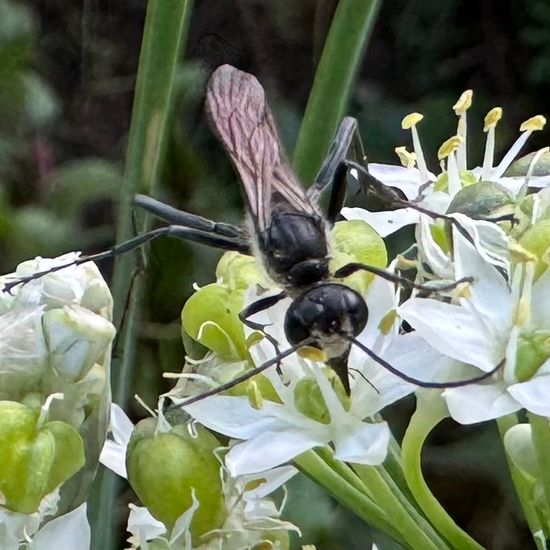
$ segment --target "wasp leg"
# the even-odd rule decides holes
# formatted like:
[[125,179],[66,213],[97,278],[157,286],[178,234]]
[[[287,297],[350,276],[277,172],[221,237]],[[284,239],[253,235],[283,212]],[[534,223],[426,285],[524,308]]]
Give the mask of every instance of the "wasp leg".
[[157,218],[167,222],[172,225],[178,225],[230,238],[240,239],[244,241],[248,240],[246,233],[242,228],[231,224],[216,222],[203,217],[180,210],[145,195],[137,194],[134,200],[135,205],[145,210]]
[[100,261],[109,258],[116,257],[138,248],[151,241],[164,235],[179,238],[222,249],[248,253],[250,249],[249,243],[239,238],[219,235],[205,231],[178,225],[171,225],[152,230],[137,236],[100,253],[81,256],[74,261],[59,265],[45,271],[37,272],[30,276],[17,278],[4,284],[3,292],[10,292],[16,285],[25,284],[33,280],[38,279],[48,274],[56,272],[68,267],[82,264],[91,261]]
[[280,353],[277,340],[272,336],[265,332],[266,325],[249,320],[254,315],[270,308],[286,297],[285,291],[278,294],[260,299],[246,307],[244,310],[239,313],[239,320],[248,327],[261,333],[273,346],[277,355]]
[[293,346],[257,367],[248,371],[228,382],[205,392],[170,406],[165,409],[165,412],[186,406],[211,396],[215,395],[224,391],[230,389],[275,365],[279,365],[282,360],[297,351],[300,347],[309,345],[311,343],[309,339],[305,341]]
[[371,273],[391,282],[397,283],[407,287],[432,293],[453,290],[458,286],[465,283],[473,283],[473,277],[465,277],[448,284],[441,284],[435,283],[432,285],[427,285],[416,283],[406,278],[399,276],[380,268],[366,264],[358,263],[349,263],[337,270],[332,276],[336,278],[344,278],[358,271],[365,271]]

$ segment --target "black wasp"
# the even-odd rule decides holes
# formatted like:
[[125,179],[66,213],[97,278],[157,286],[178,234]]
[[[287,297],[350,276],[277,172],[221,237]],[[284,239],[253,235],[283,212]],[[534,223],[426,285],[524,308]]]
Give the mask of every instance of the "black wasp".
[[[386,369],[410,382],[426,387],[450,387],[479,381],[490,376],[494,371],[469,380],[438,384],[413,379],[398,371],[356,339],[367,323],[368,315],[367,304],[358,292],[336,281],[362,270],[404,285],[429,292],[449,290],[465,280],[435,287],[417,284],[375,267],[353,262],[330,274],[328,231],[335,222],[345,199],[346,189],[346,174],[349,167],[362,168],[355,161],[347,162],[348,156],[364,163],[364,152],[355,120],[347,117],[342,121],[328,156],[324,162],[313,185],[306,191],[300,184],[286,160],[262,86],[255,77],[228,65],[223,65],[214,72],[209,81],[206,97],[206,109],[213,126],[240,177],[247,206],[248,230],[230,224],[214,222],[199,216],[178,210],[146,196],[136,196],[136,204],[169,224],[138,236],[102,253],[80,257],[73,265],[120,255],[162,235],[168,235],[223,249],[256,254],[270,278],[283,289],[279,294],[259,299],[240,313],[240,318],[247,326],[263,332],[263,326],[249,319],[256,314],[272,306],[287,296],[293,299],[286,313],[284,327],[286,336],[291,347],[283,352],[278,351],[277,343],[265,333],[277,350],[277,357],[225,384],[179,404],[187,404],[229,388],[280,362],[285,357],[305,346],[322,350],[349,394],[347,361],[352,345],[356,345]],[[330,186],[331,190],[327,216],[322,215],[316,203],[321,193]],[[68,266],[61,266],[7,283],[6,289]],[[388,188],[384,191],[394,203],[406,204]]]

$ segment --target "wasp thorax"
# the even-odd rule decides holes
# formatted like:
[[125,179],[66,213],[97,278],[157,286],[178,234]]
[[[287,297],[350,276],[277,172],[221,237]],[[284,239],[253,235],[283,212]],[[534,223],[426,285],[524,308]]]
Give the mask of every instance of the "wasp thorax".
[[367,323],[368,311],[365,301],[356,291],[344,285],[333,283],[325,283],[314,287],[306,291],[294,300],[287,311],[285,319],[285,333],[288,341],[293,345],[297,345],[308,339],[313,339],[310,344],[326,351],[329,357],[341,355],[350,345],[348,338],[354,338],[361,332]]
[[329,264],[325,225],[321,218],[314,216],[291,212],[273,212],[270,226],[265,232],[259,235],[260,247],[268,273],[272,279],[285,288],[308,287],[315,283],[326,279],[329,275]]

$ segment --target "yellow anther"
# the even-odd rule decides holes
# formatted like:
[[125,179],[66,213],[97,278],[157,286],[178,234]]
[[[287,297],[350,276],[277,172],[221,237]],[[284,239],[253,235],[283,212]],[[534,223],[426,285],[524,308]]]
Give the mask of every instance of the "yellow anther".
[[452,291],[452,295],[453,299],[460,299],[458,298],[468,299],[472,297],[471,287],[470,283],[465,282],[460,284]]
[[263,397],[256,381],[252,380],[247,383],[246,388],[246,393],[249,403],[251,407],[257,410],[261,410],[263,406]]
[[406,147],[402,146],[403,147],[396,147],[395,152],[398,156],[402,165],[407,168],[413,168],[416,163],[416,153],[407,151]]
[[438,151],[438,159],[441,160],[447,157],[452,153],[457,150],[458,147],[462,144],[463,140],[462,136],[455,135],[457,136],[453,136],[444,142],[440,147]]
[[546,118],[542,115],[537,115],[525,121],[524,121],[520,127],[520,132],[527,131],[535,131],[542,130],[546,123]]
[[300,357],[314,361],[321,362],[325,362],[329,359],[326,354],[323,350],[318,349],[311,346],[305,346],[301,348],[297,352]]
[[502,108],[498,107],[495,107],[489,111],[485,117],[484,122],[484,132],[488,132],[489,129],[496,126],[496,125],[502,117]]
[[411,128],[414,126],[424,118],[424,115],[423,115],[419,113],[415,112],[407,115],[403,118],[401,123],[402,129],[406,130]]
[[460,97],[453,107],[453,109],[457,115],[461,115],[465,113],[472,105],[473,91],[471,90],[467,90],[462,93]]

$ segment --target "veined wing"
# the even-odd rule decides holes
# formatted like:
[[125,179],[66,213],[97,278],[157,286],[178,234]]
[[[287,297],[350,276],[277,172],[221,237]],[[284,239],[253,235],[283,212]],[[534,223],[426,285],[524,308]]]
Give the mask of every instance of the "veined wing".
[[206,106],[212,123],[239,175],[247,199],[249,210],[257,230],[262,231],[269,227],[271,214],[274,207],[311,214],[318,214],[286,161],[271,112],[265,98],[264,90],[256,78],[229,65],[223,65],[214,72],[208,84]]

